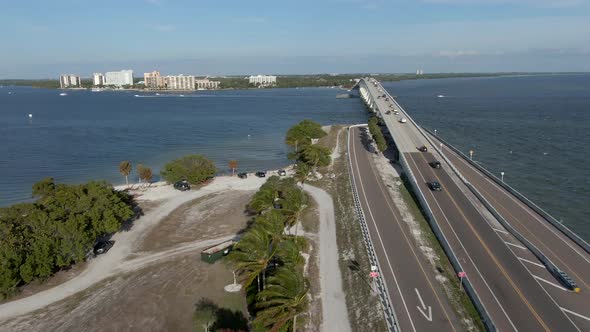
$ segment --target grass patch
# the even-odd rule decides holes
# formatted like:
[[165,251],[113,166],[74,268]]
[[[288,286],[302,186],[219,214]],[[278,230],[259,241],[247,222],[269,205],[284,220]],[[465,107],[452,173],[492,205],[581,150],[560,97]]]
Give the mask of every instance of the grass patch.
[[473,328],[478,331],[485,331],[484,325],[478,312],[466,292],[460,289],[460,284],[456,276],[455,271],[442,247],[433,232],[423,213],[413,192],[409,190],[410,186],[406,177],[402,176],[402,183],[399,187],[401,195],[413,216],[420,226],[422,233],[431,248],[432,248],[439,259],[436,268],[448,281],[444,285],[443,289],[447,292],[447,296],[450,300],[451,305],[463,322],[465,318],[470,319],[473,323]]

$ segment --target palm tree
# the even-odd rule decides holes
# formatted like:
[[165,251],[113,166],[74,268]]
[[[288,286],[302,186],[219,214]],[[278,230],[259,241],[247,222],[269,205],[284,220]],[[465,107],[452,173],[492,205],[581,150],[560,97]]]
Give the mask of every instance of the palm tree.
[[277,176],[271,176],[261,187],[259,191],[255,193],[250,202],[249,207],[259,213],[273,208],[276,200],[279,198],[279,193],[282,187],[281,179]]
[[303,162],[299,162],[298,164],[297,162],[296,173],[294,177],[294,178],[302,184],[302,188],[304,186],[304,182],[308,179],[310,171],[311,171],[311,166]]
[[128,180],[128,176],[132,170],[132,165],[130,161],[122,161],[119,165],[119,172],[124,176],[126,181],[126,185],[129,186]]
[[281,261],[286,266],[295,268],[303,265],[305,261],[303,257],[300,253],[302,248],[297,244],[298,237],[290,237],[290,238],[283,240],[279,245],[277,252],[278,257],[280,257]]
[[231,160],[228,162],[228,166],[232,171],[232,176],[234,176],[235,171],[238,167],[238,161],[236,160]]
[[255,323],[267,328],[272,332],[276,332],[291,321],[293,325],[293,331],[296,331],[296,320],[298,315],[307,311],[308,305],[308,301],[307,294],[309,290],[309,282],[301,272],[287,267],[281,267],[277,273],[269,278],[267,287],[257,295],[258,302],[255,306],[261,310],[256,314]]
[[282,240],[282,236],[284,232],[286,221],[285,217],[280,210],[273,209],[264,214],[259,216],[255,218],[255,224],[263,229],[273,238],[274,244],[278,244]]
[[[300,218],[306,206],[307,201],[307,197],[303,191],[296,187],[285,192],[282,202],[283,211],[286,217],[286,223],[290,230],[294,225],[297,227]],[[297,228],[295,231],[297,235]]]
[[331,160],[330,153],[329,149],[319,145],[310,145],[305,147],[302,151],[302,156],[305,162],[311,165],[314,170],[318,166],[328,166]]
[[242,283],[246,289],[256,278],[258,283],[258,289],[260,292],[264,280],[261,281],[259,276],[264,273],[268,265],[277,251],[277,247],[268,231],[261,227],[254,225],[242,238],[234,247],[229,257],[236,263],[236,269],[238,273],[244,275]]

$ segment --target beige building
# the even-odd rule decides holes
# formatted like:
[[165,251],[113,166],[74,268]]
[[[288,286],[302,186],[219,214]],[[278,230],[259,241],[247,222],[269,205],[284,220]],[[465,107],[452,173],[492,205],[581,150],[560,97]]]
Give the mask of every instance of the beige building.
[[208,79],[195,80],[197,89],[201,90],[210,89],[218,89],[220,84],[220,81],[211,81]]
[[165,88],[169,90],[195,90],[195,77],[191,75],[186,76],[182,75],[175,76],[165,76]]
[[144,73],[144,83],[146,88],[151,89],[164,89],[165,87],[165,81],[164,77],[161,76],[159,71],[154,71],[150,73]]

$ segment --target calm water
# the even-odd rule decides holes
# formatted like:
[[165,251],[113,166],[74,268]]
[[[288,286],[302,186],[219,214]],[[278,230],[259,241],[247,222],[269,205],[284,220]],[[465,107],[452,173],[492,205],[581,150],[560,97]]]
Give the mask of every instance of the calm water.
[[[229,159],[238,159],[240,170],[249,171],[278,168],[288,163],[284,136],[288,128],[304,119],[312,119],[323,124],[340,123],[348,124],[367,121],[360,99],[335,99],[338,89],[285,89],[202,92],[180,95],[166,95],[146,97],[133,97],[138,92],[108,92],[68,91],[65,97],[59,96],[60,91],[29,88],[3,87],[0,91],[0,206],[30,198],[32,183],[51,175],[58,181],[72,183],[96,179],[105,179],[115,184],[124,183],[124,179],[118,172],[118,162],[129,159],[135,167],[139,163],[152,167],[156,173],[167,161],[188,154],[200,153],[214,160],[221,171],[226,171]],[[27,117],[29,113],[33,114],[32,120]]]
[[[590,74],[579,75],[527,76],[511,77],[428,80],[393,82],[383,84],[414,118],[420,124],[431,129],[437,129],[438,134],[466,153],[471,149],[475,150],[474,158],[490,171],[500,176],[501,171],[505,172],[505,181],[524,194],[588,241],[590,240],[590,149]],[[443,94],[444,98],[436,97]]]
[[[289,89],[197,92],[184,95],[134,97],[135,92],[105,92],[73,91],[64,97],[59,97],[59,91],[28,88],[4,87],[0,89],[0,205],[7,205],[29,198],[31,185],[42,177],[53,176],[57,181],[73,183],[96,179],[105,179],[117,185],[124,181],[118,172],[118,162],[129,159],[135,165],[141,162],[157,171],[169,160],[191,153],[201,153],[214,160],[223,172],[229,159],[237,159],[241,170],[276,169],[287,163],[287,149],[283,142],[286,129],[306,117],[324,124],[342,123],[347,124],[367,121],[360,99],[336,99],[335,95],[342,92],[335,89]],[[432,129],[464,151],[475,149],[475,158],[493,173],[505,172],[505,180],[586,239],[590,240],[590,180],[590,75],[556,75],[489,78],[448,79],[393,82],[383,84],[419,123]]]

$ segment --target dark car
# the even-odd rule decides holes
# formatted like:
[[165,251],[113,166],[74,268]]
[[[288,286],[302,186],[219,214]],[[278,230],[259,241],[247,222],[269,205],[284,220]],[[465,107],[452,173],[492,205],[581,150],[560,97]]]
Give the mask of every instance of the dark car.
[[389,111],[386,111],[387,116],[388,115],[391,114],[391,111],[387,110]]
[[184,180],[180,181],[179,181],[175,183],[174,184],[174,188],[181,191],[185,191],[190,190],[190,185],[188,181]]
[[258,171],[260,172],[256,172],[255,175],[260,178],[264,178],[266,176],[266,172]]
[[424,145],[418,148],[418,150],[422,152],[427,152],[428,150],[426,146]]
[[438,181],[433,181],[428,183],[429,188],[433,191],[441,191],[442,189],[442,187]]
[[98,255],[106,253],[109,249],[110,250],[115,243],[115,241],[102,241],[98,243],[95,246],[93,251],[95,255]]
[[277,170],[279,171],[277,172],[279,176],[286,176],[286,171],[282,169],[279,169],[281,170]]
[[440,167],[441,169],[441,164],[440,162],[435,160],[435,161],[430,162],[431,167],[439,169]]
[[247,173],[243,172],[242,173],[238,173],[237,176],[241,179],[246,179],[247,177]]

